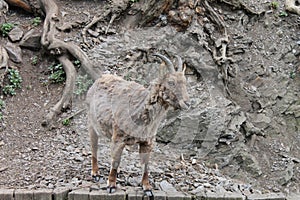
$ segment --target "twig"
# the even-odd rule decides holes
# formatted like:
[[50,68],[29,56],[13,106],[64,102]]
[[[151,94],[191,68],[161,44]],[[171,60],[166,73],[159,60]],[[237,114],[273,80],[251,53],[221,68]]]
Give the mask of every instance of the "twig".
[[60,121],[65,120],[67,119],[67,120],[71,119],[76,116],[80,114],[84,111],[86,110],[86,108],[82,108],[84,109],[79,110],[76,112],[63,119],[58,120],[58,122],[62,122]]
[[0,167],[0,172],[2,172],[8,169],[8,167],[2,167],[1,169]]

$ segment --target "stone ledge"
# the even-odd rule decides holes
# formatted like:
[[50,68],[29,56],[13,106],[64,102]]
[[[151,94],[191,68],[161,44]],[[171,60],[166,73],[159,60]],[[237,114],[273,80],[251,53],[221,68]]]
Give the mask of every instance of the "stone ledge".
[[247,200],[286,200],[286,196],[284,194],[280,193],[271,193],[267,194],[252,194],[247,197]]
[[[0,200],[145,200],[150,198],[145,197],[143,193],[140,189],[135,188],[131,188],[125,192],[126,191],[118,190],[113,194],[107,194],[106,190],[91,190],[90,188],[74,189],[72,190],[68,188],[57,188],[53,190],[47,189],[32,190],[18,189],[0,189]],[[300,200],[300,194],[292,194],[288,196],[281,193],[257,194],[252,194],[247,197],[237,193],[223,193],[225,194],[211,193],[201,194],[194,196],[182,193],[183,192],[172,192],[168,193],[161,191],[154,190],[155,200]]]

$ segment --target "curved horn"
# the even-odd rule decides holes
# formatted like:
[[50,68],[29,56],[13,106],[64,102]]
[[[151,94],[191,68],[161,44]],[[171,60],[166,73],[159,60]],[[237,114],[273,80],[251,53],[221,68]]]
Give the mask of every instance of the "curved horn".
[[155,54],[153,54],[153,55],[158,57],[165,62],[167,67],[171,73],[174,73],[175,71],[175,69],[172,63],[167,57],[157,53]]
[[183,68],[183,64],[182,60],[180,56],[176,55],[177,60],[178,70],[176,71],[181,72],[182,72]]

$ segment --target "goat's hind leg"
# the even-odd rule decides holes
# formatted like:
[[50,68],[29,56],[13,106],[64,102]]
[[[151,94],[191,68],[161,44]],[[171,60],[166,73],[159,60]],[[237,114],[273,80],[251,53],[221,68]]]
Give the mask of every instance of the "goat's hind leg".
[[148,166],[150,155],[151,152],[153,147],[152,142],[143,142],[138,145],[140,145],[139,152],[140,156],[141,164],[143,168],[142,184],[145,195],[150,196],[148,197],[153,197],[152,188],[152,187],[149,182]]
[[91,174],[94,181],[98,182],[100,179],[100,177],[98,165],[97,153],[98,147],[98,136],[93,127],[89,126],[90,141],[92,154],[92,169]]
[[107,189],[108,193],[114,193],[116,189],[117,172],[121,159],[121,157],[125,144],[122,142],[113,141],[111,147],[111,153],[112,159],[110,173],[108,179]]

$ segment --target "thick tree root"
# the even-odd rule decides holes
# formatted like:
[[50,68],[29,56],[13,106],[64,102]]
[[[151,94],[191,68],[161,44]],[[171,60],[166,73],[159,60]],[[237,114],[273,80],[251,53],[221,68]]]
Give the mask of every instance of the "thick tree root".
[[62,96],[60,100],[50,111],[47,115],[43,125],[49,125],[61,111],[63,109],[68,108],[71,102],[74,89],[76,77],[77,73],[73,64],[70,60],[67,55],[69,54],[79,60],[80,60],[82,66],[91,77],[92,79],[96,80],[99,74],[93,68],[93,66],[88,58],[81,49],[77,46],[70,43],[66,43],[54,37],[57,30],[56,27],[57,22],[60,20],[59,15],[59,9],[54,0],[40,0],[41,7],[46,15],[43,28],[44,28],[41,40],[42,45],[49,50],[51,54],[58,56],[58,60],[63,66],[64,70],[66,74],[66,82],[64,90]]
[[[4,77],[5,79],[6,74],[8,71],[9,66],[8,63],[9,57],[7,52],[5,48],[0,45],[0,71],[1,69],[0,74],[0,87],[3,87]],[[5,68],[5,70],[1,70],[4,68]]]
[[244,10],[247,14],[254,15],[260,15],[264,13],[262,12],[257,12],[252,9],[246,4],[244,0],[219,0],[219,1],[229,5],[235,8]]
[[72,99],[74,89],[75,85],[76,77],[76,70],[72,62],[68,59],[66,55],[61,55],[63,56],[58,57],[59,62],[63,65],[64,70],[66,74],[66,81],[65,86],[62,97],[50,111],[46,116],[45,122],[42,123],[46,123],[45,125],[49,124],[60,112],[63,108],[64,109],[68,108],[70,103]]
[[[212,49],[208,49],[211,53],[214,60],[219,67],[219,74],[222,78],[224,83],[225,89],[228,95],[230,96],[230,92],[228,88],[229,77],[228,76],[229,66],[230,64],[235,62],[236,61],[232,58],[227,56],[227,46],[229,42],[229,38],[225,24],[225,23],[222,17],[211,7],[207,0],[204,1],[204,6],[208,12],[207,15],[218,27],[219,30],[221,30],[223,36],[219,37],[218,39],[214,41],[215,45]],[[211,36],[212,40],[214,37]]]
[[3,16],[5,23],[6,21],[5,14],[8,10],[8,5],[4,0],[0,0],[0,18],[1,16],[0,21],[2,23],[3,22],[1,18],[2,18],[2,15]]
[[296,2],[295,1],[297,0],[286,0],[285,4],[286,8],[286,10],[292,13],[294,13],[298,15],[300,15],[300,6],[296,6]]
[[[107,11],[99,15],[94,16],[92,21],[83,28],[82,33],[83,41],[86,46],[87,44],[87,47],[90,47],[89,43],[88,45],[87,37],[87,33],[88,29],[89,29],[104,18],[105,17],[110,14],[110,12],[112,11],[108,10]],[[111,25],[109,23],[109,26],[108,27]],[[116,17],[115,15],[114,19]],[[108,28],[106,29],[108,30]]]
[[32,8],[26,1],[20,0],[6,0],[6,2],[10,5],[15,6],[21,8],[26,11],[30,13],[31,13],[33,12]]

